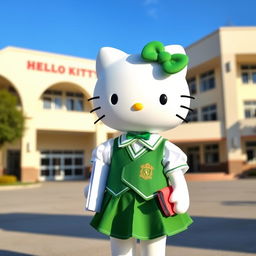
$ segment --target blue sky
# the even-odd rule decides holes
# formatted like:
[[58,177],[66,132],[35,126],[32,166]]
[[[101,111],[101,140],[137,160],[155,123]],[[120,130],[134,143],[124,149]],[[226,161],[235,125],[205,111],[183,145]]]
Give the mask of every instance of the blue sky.
[[95,59],[99,48],[105,46],[109,46],[118,48],[129,53],[139,53],[146,43],[153,40],[161,41],[165,44],[181,44],[185,47],[222,26],[256,26],[256,0],[250,0],[225,0],[125,0],[45,0],[2,0],[0,7],[1,12],[0,19],[0,49],[9,46],[14,46],[44,51]]

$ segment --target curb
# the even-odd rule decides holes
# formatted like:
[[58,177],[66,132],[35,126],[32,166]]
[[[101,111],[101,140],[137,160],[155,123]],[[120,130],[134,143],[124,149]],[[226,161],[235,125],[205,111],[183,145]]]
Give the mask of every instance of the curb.
[[214,173],[186,173],[185,176],[186,180],[189,181],[223,181],[234,180],[238,179],[233,175],[231,174],[227,174],[223,172],[218,172]]
[[0,191],[5,190],[13,190],[22,189],[26,189],[37,188],[42,186],[42,183],[38,183],[40,184],[34,184],[18,185],[12,185],[0,186]]

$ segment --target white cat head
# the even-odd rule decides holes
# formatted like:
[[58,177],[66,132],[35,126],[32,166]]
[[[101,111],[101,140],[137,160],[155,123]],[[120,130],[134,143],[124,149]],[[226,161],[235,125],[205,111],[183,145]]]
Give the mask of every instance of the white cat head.
[[[140,55],[129,55],[117,49],[108,47],[100,48],[96,63],[96,67],[98,79],[94,92],[94,108],[100,120],[108,126],[119,131],[154,132],[158,132],[171,129],[181,124],[187,115],[190,102],[189,93],[189,89],[185,78],[187,67],[174,74],[166,74],[163,70],[161,64],[153,62],[147,62],[142,59]],[[180,53],[185,54],[183,47],[176,45],[165,46],[165,51],[174,54]]]

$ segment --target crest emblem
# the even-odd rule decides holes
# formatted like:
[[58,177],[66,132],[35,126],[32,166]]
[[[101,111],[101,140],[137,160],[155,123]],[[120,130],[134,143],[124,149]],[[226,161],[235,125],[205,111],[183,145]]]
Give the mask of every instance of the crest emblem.
[[140,175],[139,175],[142,179],[147,180],[152,179],[153,173],[153,171],[154,167],[148,163],[141,165],[140,168]]

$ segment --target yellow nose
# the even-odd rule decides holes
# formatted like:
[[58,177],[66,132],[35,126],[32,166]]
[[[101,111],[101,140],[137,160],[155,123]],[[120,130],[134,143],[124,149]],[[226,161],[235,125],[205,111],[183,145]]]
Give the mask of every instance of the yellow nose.
[[132,107],[132,109],[134,109],[136,111],[142,110],[144,108],[143,104],[139,103],[135,103]]

